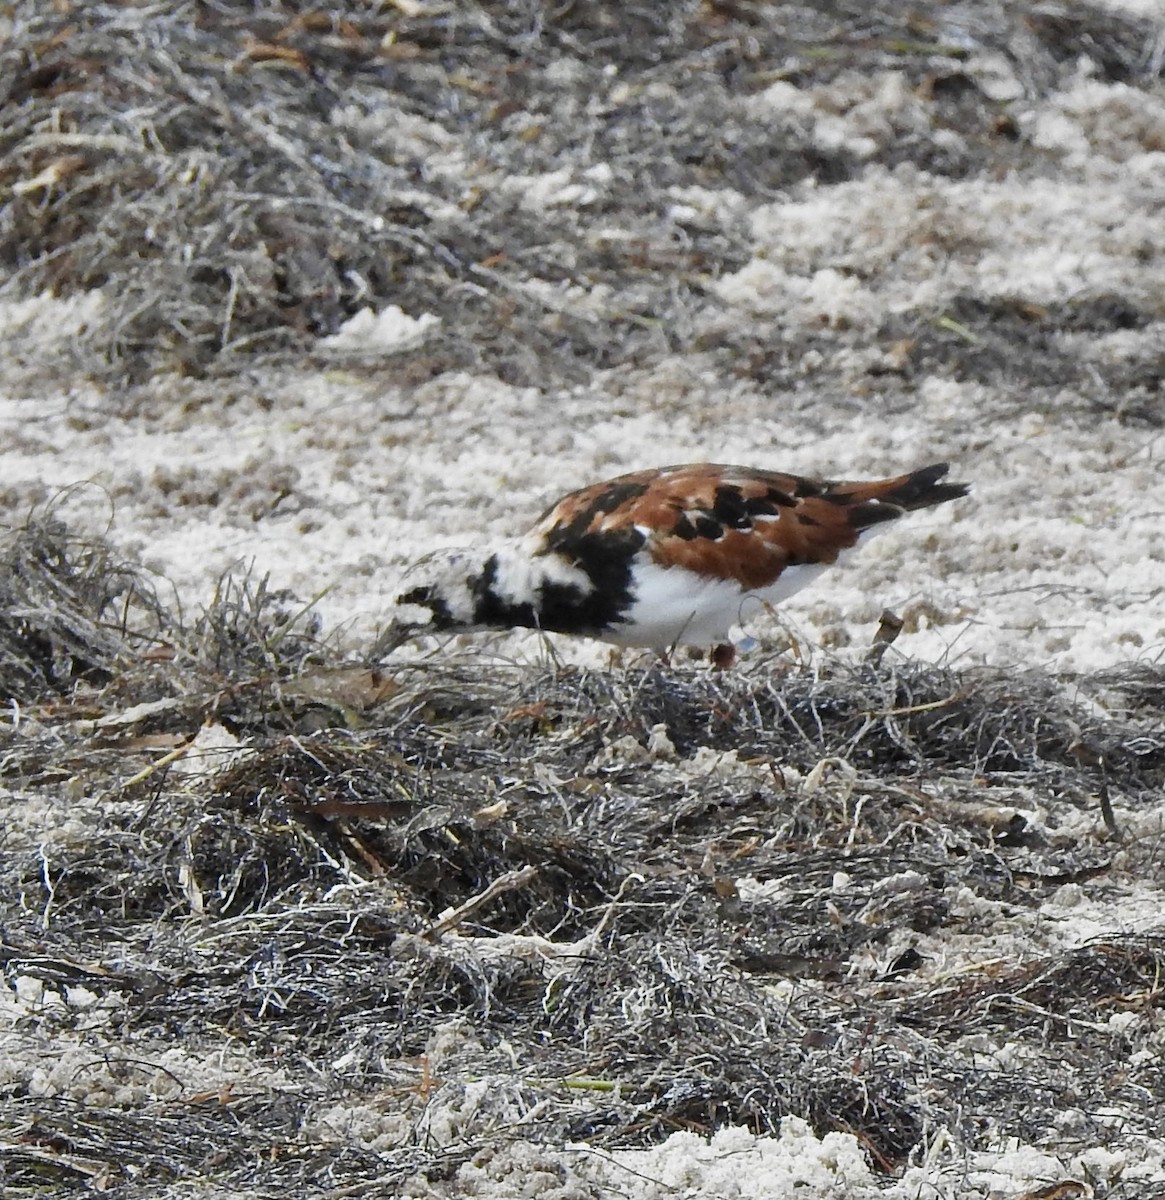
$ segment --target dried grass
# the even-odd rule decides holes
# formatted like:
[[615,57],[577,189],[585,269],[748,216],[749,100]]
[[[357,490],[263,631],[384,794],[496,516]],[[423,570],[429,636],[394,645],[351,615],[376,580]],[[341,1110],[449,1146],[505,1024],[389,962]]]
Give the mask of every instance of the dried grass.
[[[1160,875],[1161,846],[1105,830],[1103,800],[1127,822],[1165,786],[1164,670],[1148,665],[1070,681],[1032,672],[954,671],[883,658],[807,669],[758,660],[731,676],[681,670],[516,671],[476,654],[404,668],[342,661],[304,605],[252,578],[228,578],[205,614],[173,612],[106,546],[40,517],[0,541],[0,776],[7,819],[0,837],[0,955],[6,983],[66,998],[26,1005],[5,1030],[0,1116],[0,1185],[7,1194],[181,1195],[206,1184],[237,1195],[390,1196],[418,1172],[439,1181],[470,1157],[513,1139],[627,1146],[736,1121],[767,1132],[788,1112],[859,1136],[877,1167],[895,1169],[942,1126],[964,1150],[1067,1128],[1084,1145],[1161,1132],[1165,1087],[1151,1041],[1162,1010],[1160,937],[1115,938],[940,975],[926,940],[1008,933],[1065,884],[1115,889]],[[880,156],[953,177],[1011,171],[1021,152],[958,64],[969,43],[1008,54],[1033,94],[1073,72],[1082,52],[1108,80],[1158,79],[1162,56],[1150,22],[1076,6],[946,5],[937,21],[889,4],[762,5],[623,6],[617,26],[604,5],[332,6],[325,16],[278,3],[48,5],[17,0],[0,58],[0,300],[102,288],[107,299],[68,353],[46,362],[13,340],[29,371],[142,378],[158,368],[202,372],[248,368],[265,354],[302,354],[366,305],[442,316],[442,338],[394,357],[394,382],[467,366],[555,389],[605,367],[643,365],[690,342],[708,279],[737,268],[750,253],[746,232],[713,223],[661,237],[658,217],[670,187],[707,186],[763,196],[804,178],[838,182],[868,168],[842,148],[824,153],[796,123],[739,125],[736,102],[782,77],[809,83],[890,67],[932,96],[934,125]],[[1104,307],[1045,317],[1004,310],[974,314],[990,354],[951,337],[920,348],[960,374],[999,370],[1015,385],[1063,378],[1059,326],[1108,329],[1149,318]],[[726,376],[799,387],[806,345],[757,327],[698,349]],[[529,206],[495,181],[603,164],[616,180],[597,206]],[[206,723],[239,736],[251,755],[199,773],[192,741]],[[548,302],[546,285],[612,289],[601,318]],[[1105,385],[1155,422],[1154,377]],[[251,1073],[201,1087],[199,1069],[245,1050]],[[361,1108],[372,1132],[323,1132],[322,1109]],[[594,105],[611,64],[632,88],[618,114]],[[67,999],[72,988],[109,1003],[106,1023]]]
[[15,529],[0,530],[0,692],[11,702],[26,702],[49,694],[70,695],[79,683],[106,685],[133,654],[130,629],[143,641],[158,635],[162,613],[140,570],[118,561],[105,543],[72,537],[63,523],[47,513]]
[[[84,710],[60,706],[64,674],[42,679],[20,730],[5,731],[4,783],[46,797],[63,777],[89,797],[86,821],[44,843],[10,830],[0,873],[6,978],[122,996],[118,1040],[128,1091],[77,1104],[76,1083],[41,1094],[8,1085],[2,1156],[13,1188],[114,1186],[128,1196],[201,1175],[227,1188],[287,1186],[313,1196],[338,1186],[389,1189],[418,1171],[447,1172],[479,1149],[515,1138],[625,1146],[732,1122],[771,1132],[787,1112],[858,1135],[876,1166],[892,1171],[942,1125],[969,1147],[1001,1134],[1038,1141],[1066,1103],[1085,1114],[1119,1109],[1125,1134],[1152,1131],[1165,1119],[1151,1055],[1122,1076],[1111,1068],[1143,1045],[1153,1022],[1112,1026],[1112,1014],[1160,1012],[1161,938],[1107,938],[1065,952],[935,980],[908,937],[973,933],[977,918],[950,905],[953,886],[1021,913],[1074,879],[1101,885],[1153,862],[1154,847],[1115,843],[1099,823],[1100,787],[1127,813],[1165,786],[1165,734],[1139,706],[1117,719],[1071,700],[1072,691],[1151,697],[1165,684],[1147,667],[1066,685],[1040,674],[941,670],[892,659],[791,669],[763,660],[730,675],[672,668],[599,672],[505,668],[474,657],[375,671],[336,660],[305,607],[273,599],[254,579],[224,583],[214,612],[187,620],[154,607],[133,608],[148,630],[166,629],[175,653],[136,660],[115,680],[83,679]],[[65,614],[98,611],[134,577],[99,544],[80,542],[52,524],[19,532],[24,590],[59,600]],[[275,1068],[291,1052],[299,1082],[198,1097],[180,1079],[162,1096],[163,1046],[205,1053],[226,1039]],[[173,737],[187,738],[208,718],[243,733],[252,753],[219,773],[140,772]],[[374,1105],[397,1132],[382,1148],[304,1134],[320,1107],[346,1100]],[[99,621],[41,621],[80,663],[103,663],[151,641],[124,622],[113,650]],[[434,1134],[430,1123],[462,1106],[473,1078],[494,1081],[457,1137]],[[97,715],[126,712],[139,696],[157,703],[131,732]],[[1071,812],[1091,816],[1092,835],[1056,832]],[[983,1067],[983,1047],[1006,1043],[1012,1066]]]
[[[0,53],[0,263],[7,275],[0,299],[103,289],[106,299],[68,350],[47,362],[17,339],[14,353],[33,373],[78,371],[139,380],[160,369],[199,373],[249,368],[261,357],[329,353],[317,342],[365,307],[441,316],[440,340],[404,349],[392,362],[393,378],[418,380],[451,368],[480,368],[516,382],[557,387],[608,367],[648,364],[695,338],[707,280],[740,267],[750,254],[744,230],[713,222],[661,230],[659,213],[673,187],[711,187],[769,196],[807,177],[829,184],[855,177],[867,164],[843,147],[823,149],[797,119],[742,124],[737,103],[780,78],[818,87],[852,72],[899,71],[933,106],[934,130],[895,140],[880,156],[887,168],[905,160],[938,175],[999,174],[1038,160],[960,65],[972,48],[995,51],[1013,62],[1032,95],[1048,91],[1087,54],[1101,77],[1138,82],[1161,75],[1161,49],[1152,23],[1107,10],[1044,8],[1031,15],[1003,2],[946,6],[934,21],[892,3],[785,5],[776,21],[768,5],[623,5],[616,18],[600,6],[480,3],[439,6],[370,5],[350,0],[308,13],[300,5],[219,0],[198,6],[20,1],[9,6],[10,32]],[[772,387],[795,384],[807,344],[778,344],[759,328],[717,349],[725,373],[749,372]],[[1012,376],[1028,362],[1053,384],[1063,374],[1063,355],[1042,325],[1037,346],[1027,335],[1031,316],[1016,320],[989,363],[963,366]],[[530,205],[508,179],[545,179],[566,168],[576,182],[600,166],[612,178],[594,202]],[[567,285],[610,293],[601,314],[571,302]],[[618,104],[596,103],[611,87],[610,64],[632,89]],[[927,337],[933,314],[913,314],[909,336]],[[919,353],[947,356],[967,347],[948,339]]]

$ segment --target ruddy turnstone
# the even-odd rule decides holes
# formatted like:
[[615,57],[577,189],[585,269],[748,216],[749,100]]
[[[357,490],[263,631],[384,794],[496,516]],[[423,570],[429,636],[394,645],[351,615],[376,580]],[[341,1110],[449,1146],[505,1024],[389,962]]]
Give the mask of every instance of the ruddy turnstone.
[[941,462],[894,478],[863,482],[827,482],[754,468],[701,463],[638,471],[574,491],[553,504],[522,539],[486,554],[462,551],[434,553],[411,570],[396,603],[398,616],[378,645],[385,650],[418,633],[518,627],[589,636],[624,646],[647,647],[663,652],[681,644],[711,647],[713,663],[728,666],[734,656],[728,633],[754,601],[767,606],[782,601],[814,579],[866,530],[909,512],[965,496],[968,485],[944,482],[949,465]]

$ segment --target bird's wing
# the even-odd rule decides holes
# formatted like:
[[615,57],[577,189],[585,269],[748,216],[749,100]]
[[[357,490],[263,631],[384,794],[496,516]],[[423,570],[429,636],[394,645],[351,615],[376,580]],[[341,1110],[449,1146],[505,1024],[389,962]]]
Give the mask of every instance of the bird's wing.
[[736,580],[746,591],[769,587],[787,566],[832,563],[842,550],[854,544],[862,530],[916,508],[926,507],[965,494],[966,486],[941,482],[948,465],[940,463],[899,477],[867,482],[824,482],[790,474],[715,464],[693,464],[632,473],[570,493],[545,512],[531,532],[539,550],[586,562],[600,542],[616,543],[633,552],[645,546],[660,566],[683,566],[704,575]]

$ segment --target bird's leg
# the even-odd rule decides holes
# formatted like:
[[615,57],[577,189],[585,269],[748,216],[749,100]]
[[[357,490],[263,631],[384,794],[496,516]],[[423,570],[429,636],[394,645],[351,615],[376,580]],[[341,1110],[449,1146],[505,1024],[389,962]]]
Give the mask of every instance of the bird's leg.
[[736,647],[730,643],[725,643],[713,647],[709,653],[709,661],[714,670],[728,670],[734,665],[737,655]]

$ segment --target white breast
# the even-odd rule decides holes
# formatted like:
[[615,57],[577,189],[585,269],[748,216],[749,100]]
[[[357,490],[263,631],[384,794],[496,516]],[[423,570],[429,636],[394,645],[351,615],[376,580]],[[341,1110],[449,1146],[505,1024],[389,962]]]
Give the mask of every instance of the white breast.
[[663,650],[675,645],[709,646],[728,642],[731,627],[758,616],[763,606],[779,603],[813,581],[826,567],[823,563],[786,568],[775,583],[766,588],[748,591],[735,582],[703,576],[680,566],[663,568],[643,557],[632,565],[634,599],[622,622],[603,635],[605,640],[627,646],[645,646]]

